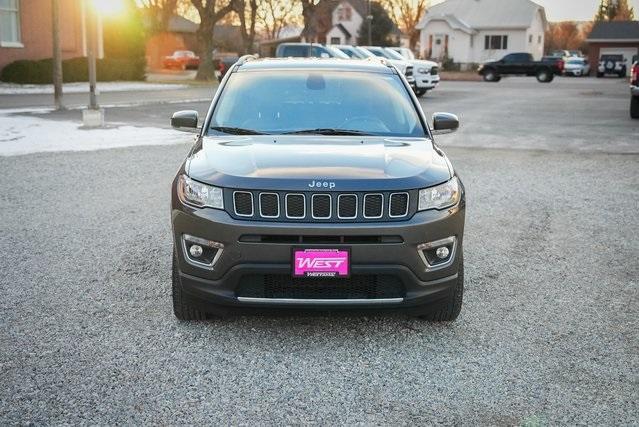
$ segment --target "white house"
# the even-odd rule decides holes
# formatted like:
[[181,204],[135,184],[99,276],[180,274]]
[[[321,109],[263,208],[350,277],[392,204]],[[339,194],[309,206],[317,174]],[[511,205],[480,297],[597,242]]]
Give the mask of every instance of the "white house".
[[530,0],[447,0],[429,8],[417,25],[420,32],[420,52],[423,57],[440,60],[447,57],[464,66],[474,63],[479,63],[491,59],[498,59],[509,53],[516,52],[529,52],[538,60],[543,56],[545,31],[548,25],[544,8]]
[[359,33],[360,27],[366,16],[367,10],[366,2],[362,0],[344,0],[337,3],[332,12],[332,27],[328,32],[326,36],[327,43],[332,44],[347,44],[352,45],[357,44],[357,40]]

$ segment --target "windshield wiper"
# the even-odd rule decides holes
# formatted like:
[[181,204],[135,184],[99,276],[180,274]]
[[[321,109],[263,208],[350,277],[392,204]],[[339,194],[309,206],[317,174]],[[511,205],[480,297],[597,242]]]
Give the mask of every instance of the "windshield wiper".
[[362,131],[345,129],[327,128],[317,128],[315,129],[307,129],[292,131],[284,132],[283,135],[294,134],[308,134],[331,135],[354,135],[358,136],[367,135],[371,134]]
[[265,135],[265,133],[250,129],[241,128],[237,127],[217,126],[213,126],[208,129],[218,131],[229,134],[240,135]]

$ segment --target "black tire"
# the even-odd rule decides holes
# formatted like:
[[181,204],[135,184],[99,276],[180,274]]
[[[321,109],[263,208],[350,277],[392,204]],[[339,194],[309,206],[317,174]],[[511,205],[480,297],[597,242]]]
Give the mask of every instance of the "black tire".
[[484,81],[489,82],[498,82],[501,78],[495,69],[489,68],[485,70],[484,69],[483,76]]
[[536,74],[536,77],[539,83],[549,83],[553,81],[554,77],[554,75],[552,71],[546,68],[541,68],[543,69],[538,70]]
[[635,119],[639,119],[639,96],[633,96],[631,97],[630,110],[630,114],[631,118]]
[[603,78],[604,74],[605,73],[597,72],[597,78]]
[[176,256],[174,250],[172,262],[172,294],[174,315],[178,319],[183,321],[200,320],[206,320],[207,317],[205,312],[193,308],[184,303],[182,293],[182,286],[180,280],[178,269]]
[[446,302],[444,307],[439,310],[420,317],[423,320],[439,322],[447,322],[456,320],[460,313],[463,303],[464,275],[463,254],[462,254],[456,286]]
[[618,75],[619,78],[624,78],[626,77],[626,73],[624,70],[623,72],[619,72]]
[[416,96],[419,97],[420,97],[427,93],[428,90],[426,89],[416,89],[415,92]]

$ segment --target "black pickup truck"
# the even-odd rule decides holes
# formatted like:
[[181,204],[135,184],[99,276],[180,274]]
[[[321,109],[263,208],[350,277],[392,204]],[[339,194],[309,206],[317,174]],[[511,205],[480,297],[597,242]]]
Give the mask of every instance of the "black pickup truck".
[[500,61],[487,62],[479,66],[478,73],[483,76],[484,80],[490,82],[498,82],[502,76],[509,75],[518,75],[535,76],[539,82],[548,83],[552,81],[555,75],[561,75],[563,72],[564,61],[560,58],[547,59],[540,61],[534,61],[533,56],[528,53],[512,53],[505,56]]

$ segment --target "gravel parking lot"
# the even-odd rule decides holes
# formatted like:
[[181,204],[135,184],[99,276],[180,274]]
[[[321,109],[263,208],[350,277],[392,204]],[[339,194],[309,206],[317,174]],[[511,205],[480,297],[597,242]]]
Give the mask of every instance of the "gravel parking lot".
[[[73,424],[464,424],[534,425],[553,424],[628,425],[639,423],[638,259],[639,255],[639,122],[628,119],[628,87],[617,80],[563,79],[541,86],[532,79],[506,79],[499,84],[448,82],[422,100],[426,110],[460,112],[464,129],[457,134],[439,138],[467,187],[468,203],[465,245],[466,289],[461,317],[452,324],[432,324],[402,316],[317,315],[237,317],[198,323],[179,323],[171,313],[169,183],[188,149],[187,145],[123,148],[100,151],[1,157],[0,216],[0,318],[0,423]],[[139,116],[145,127],[166,119],[166,111],[180,106],[145,107]],[[135,122],[135,107],[107,112]]]

